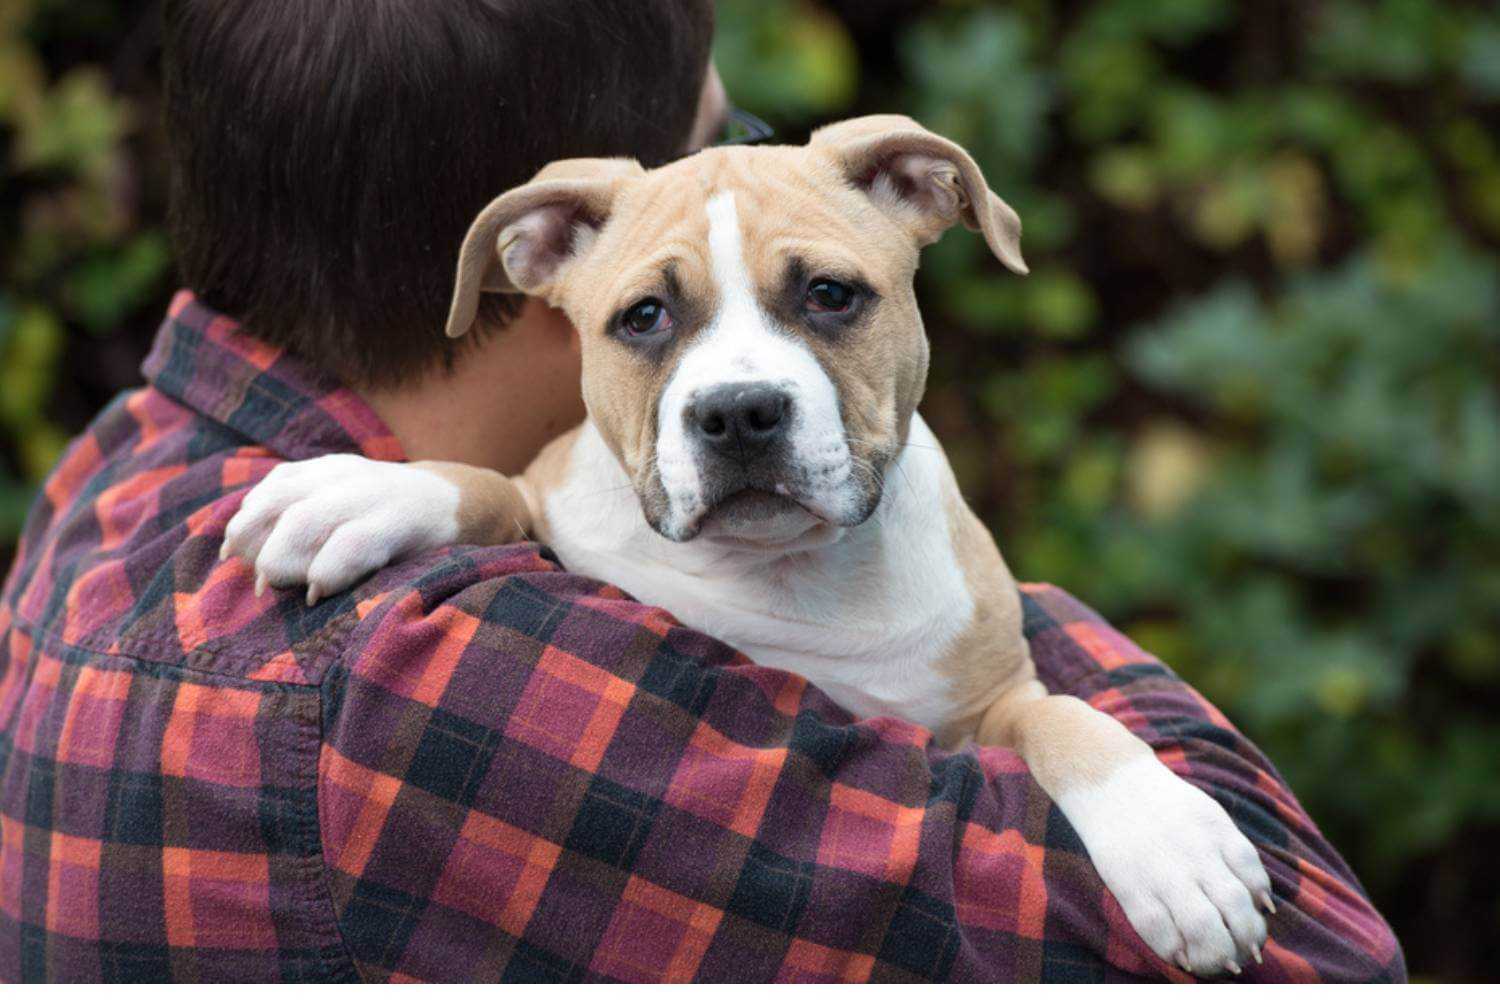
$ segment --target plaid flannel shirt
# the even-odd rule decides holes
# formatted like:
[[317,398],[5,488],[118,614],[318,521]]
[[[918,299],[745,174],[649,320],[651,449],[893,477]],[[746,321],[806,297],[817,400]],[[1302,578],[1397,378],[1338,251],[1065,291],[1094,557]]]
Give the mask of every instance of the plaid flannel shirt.
[[[1011,751],[938,752],[920,727],[890,719],[855,721],[797,676],[757,665],[608,585],[567,574],[541,547],[451,548],[396,565],[309,610],[294,592],[255,594],[248,566],[216,558],[225,525],[245,491],[279,462],[343,450],[400,460],[398,443],[363,402],[180,294],[145,366],[149,387],[122,395],[72,446],[39,495],[0,607],[0,980],[1114,980],[1187,978],[1149,953],[1097,876],[1074,832]],[[1219,800],[1262,853],[1277,895],[1264,962],[1246,980],[1401,980],[1405,972],[1398,944],[1349,871],[1260,752],[1186,684],[1066,594],[1048,586],[1025,586],[1025,629],[1044,682],[1121,719],[1174,770]]]

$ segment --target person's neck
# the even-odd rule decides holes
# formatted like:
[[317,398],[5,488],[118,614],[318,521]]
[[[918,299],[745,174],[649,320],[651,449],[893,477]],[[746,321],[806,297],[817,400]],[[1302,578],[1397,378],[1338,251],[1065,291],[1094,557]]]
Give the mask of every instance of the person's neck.
[[575,337],[565,317],[536,300],[528,299],[520,316],[500,332],[462,353],[451,372],[436,369],[416,382],[393,389],[363,390],[362,395],[400,441],[409,459],[454,461],[494,469],[511,476],[522,471],[547,442],[579,423],[585,415],[579,392],[579,366]]

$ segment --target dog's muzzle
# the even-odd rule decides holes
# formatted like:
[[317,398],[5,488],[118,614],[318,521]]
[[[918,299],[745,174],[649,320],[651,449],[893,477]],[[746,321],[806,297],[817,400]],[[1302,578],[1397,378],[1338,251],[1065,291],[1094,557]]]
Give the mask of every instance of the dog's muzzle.
[[769,382],[742,382],[718,385],[702,392],[683,411],[684,429],[696,452],[706,518],[731,533],[744,530],[757,534],[789,521],[807,523],[822,517],[808,505],[806,471],[799,466],[791,438],[796,416],[794,398],[785,388]]

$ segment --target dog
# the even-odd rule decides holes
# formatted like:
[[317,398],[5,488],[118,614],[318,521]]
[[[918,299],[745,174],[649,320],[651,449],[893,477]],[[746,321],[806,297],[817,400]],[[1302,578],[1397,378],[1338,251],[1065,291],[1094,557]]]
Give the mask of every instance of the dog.
[[582,390],[589,418],[547,447],[519,478],[447,462],[383,463],[343,454],[280,465],[249,493],[228,526],[222,554],[254,563],[258,588],[307,585],[310,605],[404,554],[453,543],[500,544],[529,536],[549,544],[569,570],[608,581],[766,664],[798,671],[857,716],[897,715],[929,728],[944,746],[973,742],[1015,748],[1072,825],[1136,931],[1159,956],[1197,974],[1239,973],[1246,955],[1259,959],[1274,901],[1258,854],[1214,799],[1177,777],[1117,721],[1073,697],[1048,694],[1034,676],[1016,584],[989,532],[965,504],[940,445],[919,414],[930,353],[912,286],[921,248],[963,221],[1012,272],[1025,273],[1018,216],[989,186],[965,150],[901,116],[868,116],[819,129],[805,146],[713,148],[649,171],[629,159],[559,161],[491,203],[475,220],[462,246],[447,333],[460,338],[472,329],[482,292],[525,292],[563,309],[582,337]]

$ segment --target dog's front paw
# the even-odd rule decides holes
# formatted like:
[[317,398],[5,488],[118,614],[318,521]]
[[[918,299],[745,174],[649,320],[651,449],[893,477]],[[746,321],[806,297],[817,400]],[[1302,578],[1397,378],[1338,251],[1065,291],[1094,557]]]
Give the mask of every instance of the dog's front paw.
[[220,557],[240,556],[255,567],[257,594],[268,584],[275,587],[308,586],[307,600],[310,607],[324,596],[342,591],[366,575],[405,554],[453,543],[458,533],[459,490],[444,479],[420,468],[341,454],[281,464],[249,492],[226,529]]
[[1058,803],[1081,837],[1104,882],[1115,895],[1134,928],[1157,955],[1197,975],[1241,972],[1240,964],[1252,957],[1259,963],[1268,928],[1260,909],[1274,912],[1269,879],[1255,849],[1215,801],[1152,758],[1141,758],[1119,768],[1102,783],[1061,796]]

